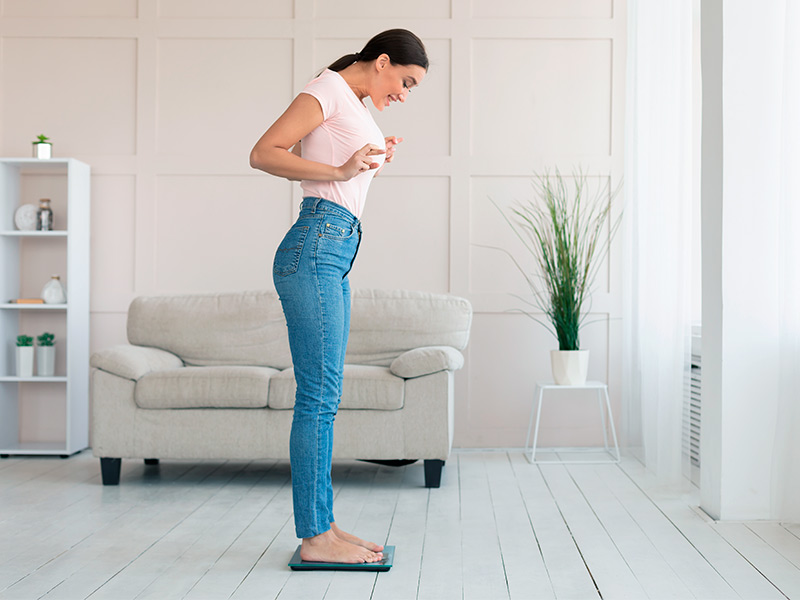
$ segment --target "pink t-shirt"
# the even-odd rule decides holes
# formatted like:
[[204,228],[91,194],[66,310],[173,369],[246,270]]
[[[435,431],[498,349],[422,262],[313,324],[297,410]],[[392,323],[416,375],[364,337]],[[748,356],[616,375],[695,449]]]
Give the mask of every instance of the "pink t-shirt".
[[[301,140],[302,158],[334,166],[342,166],[358,150],[368,143],[385,149],[385,141],[382,133],[365,104],[360,100],[339,73],[326,69],[321,75],[308,83],[302,93],[310,94],[318,100],[322,109],[324,122]],[[363,211],[369,186],[378,169],[373,169],[359,174],[346,182],[301,180],[303,195],[323,198],[341,204],[359,219]],[[383,165],[384,155],[373,155],[372,161]]]

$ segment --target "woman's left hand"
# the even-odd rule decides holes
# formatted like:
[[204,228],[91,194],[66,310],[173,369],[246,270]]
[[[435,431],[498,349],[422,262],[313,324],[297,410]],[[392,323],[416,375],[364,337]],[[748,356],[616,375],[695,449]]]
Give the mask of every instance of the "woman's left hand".
[[392,161],[394,156],[395,148],[399,143],[403,141],[403,138],[399,138],[395,136],[385,137],[386,151],[385,158],[385,162],[388,163]]

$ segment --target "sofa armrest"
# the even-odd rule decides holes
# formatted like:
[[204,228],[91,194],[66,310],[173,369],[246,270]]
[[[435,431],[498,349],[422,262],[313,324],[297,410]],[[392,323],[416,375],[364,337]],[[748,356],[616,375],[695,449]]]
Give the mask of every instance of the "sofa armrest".
[[176,355],[158,348],[122,344],[93,353],[91,357],[91,366],[124,378],[136,381],[148,373],[155,371],[160,371],[172,369],[184,366],[183,361]]
[[390,370],[395,375],[407,379],[414,378],[446,370],[451,371],[461,369],[464,364],[463,355],[457,350],[449,346],[433,346],[412,349],[398,356],[390,365]]

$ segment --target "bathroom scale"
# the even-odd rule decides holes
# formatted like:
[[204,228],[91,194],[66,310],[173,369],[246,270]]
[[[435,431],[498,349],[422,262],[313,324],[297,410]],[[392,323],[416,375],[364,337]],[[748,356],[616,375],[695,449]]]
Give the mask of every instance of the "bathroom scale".
[[393,565],[395,546],[385,546],[383,552],[383,557],[380,561],[371,563],[342,563],[320,562],[305,561],[300,558],[300,554],[301,546],[298,546],[289,563],[291,570],[331,570],[354,571],[377,571],[382,572],[389,571]]

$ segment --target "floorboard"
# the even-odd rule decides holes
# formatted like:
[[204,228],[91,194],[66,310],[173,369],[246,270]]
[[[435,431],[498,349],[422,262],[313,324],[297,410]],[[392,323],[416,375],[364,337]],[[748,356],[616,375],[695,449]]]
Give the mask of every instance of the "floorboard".
[[787,598],[800,598],[800,578],[798,568],[773,548],[744,523],[734,523],[720,522],[713,525],[715,529],[736,551],[783,595]]
[[594,471],[625,509],[660,555],[686,588],[697,597],[710,600],[715,599],[724,600],[730,598],[733,591],[724,579],[659,508],[616,466],[595,466]]
[[470,566],[463,569],[463,600],[482,600],[489,597],[499,600],[508,599],[507,576],[497,530],[492,491],[489,484],[485,454],[479,453],[459,455],[460,475],[462,546],[463,563]]
[[628,599],[637,600],[648,596],[622,555],[613,538],[606,529],[592,506],[565,467],[549,467],[543,469],[545,480],[571,532],[593,578],[604,599]]
[[513,465],[523,498],[529,524],[535,534],[550,584],[555,598],[575,598],[584,599],[600,597],[595,582],[565,521],[546,483],[543,473],[548,469],[561,469],[565,467],[554,465],[532,465],[520,454],[513,456]]
[[424,476],[422,472],[422,462],[398,469],[404,476],[402,480],[386,538],[386,543],[394,545],[398,552],[395,564],[390,571],[382,573],[376,578],[371,600],[403,600],[417,597],[420,578],[422,559],[427,530],[429,494],[432,490],[424,487]]
[[[555,596],[535,533],[526,513],[525,499],[508,453],[485,453],[486,467],[493,507],[495,524],[505,570],[508,590],[510,598],[554,598]],[[524,519],[520,520],[520,515],[525,515]]]
[[622,467],[626,474],[643,493],[653,501],[732,589],[730,597],[751,600],[768,600],[786,598],[732,546],[715,529],[713,521],[699,509],[699,490],[690,485],[685,485],[682,492],[661,489],[652,477],[637,460],[623,460]]
[[[429,491],[425,537],[418,584],[417,598],[424,600],[461,600],[463,596],[463,565],[460,491],[460,454],[453,454],[443,469],[441,487]],[[403,550],[398,547],[398,560]]]

